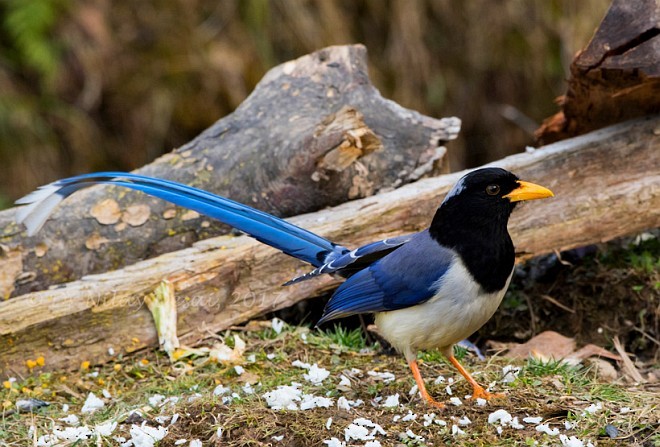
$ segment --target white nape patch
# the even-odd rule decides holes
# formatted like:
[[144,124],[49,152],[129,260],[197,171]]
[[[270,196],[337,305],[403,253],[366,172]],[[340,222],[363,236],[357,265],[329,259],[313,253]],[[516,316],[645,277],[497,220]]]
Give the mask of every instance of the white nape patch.
[[500,291],[492,293],[484,293],[470,274],[458,256],[437,284],[438,289],[434,297],[422,304],[402,309],[376,314],[376,324],[382,334],[391,344],[405,355],[408,360],[416,358],[416,351],[437,348],[444,349],[471,335],[491,318],[501,302],[512,275],[510,275],[504,288]]
[[448,193],[443,201],[443,203],[447,201],[448,199],[457,195],[461,193],[465,188],[465,176],[462,176],[457,182]]

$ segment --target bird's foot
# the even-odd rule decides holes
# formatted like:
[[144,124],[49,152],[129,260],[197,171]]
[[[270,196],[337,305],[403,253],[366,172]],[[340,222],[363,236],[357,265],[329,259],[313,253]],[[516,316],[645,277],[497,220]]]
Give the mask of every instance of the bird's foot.
[[429,395],[422,396],[427,404],[432,407],[439,409],[443,409],[445,408],[445,404],[437,401],[434,399]]
[[491,393],[486,391],[483,387],[479,386],[474,388],[473,393],[471,397],[472,400],[483,399],[488,401],[492,399],[503,398],[507,395],[504,393]]

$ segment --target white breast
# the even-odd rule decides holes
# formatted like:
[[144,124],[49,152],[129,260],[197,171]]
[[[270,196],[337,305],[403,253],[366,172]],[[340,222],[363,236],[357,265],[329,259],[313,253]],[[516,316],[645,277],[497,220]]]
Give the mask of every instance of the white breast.
[[380,332],[393,346],[404,354],[409,361],[415,358],[418,350],[438,348],[446,352],[455,343],[468,337],[489,320],[500,304],[511,279],[510,275],[503,290],[493,293],[484,293],[474,280],[460,259],[441,278],[437,294],[424,304],[403,309],[376,314],[376,323]]

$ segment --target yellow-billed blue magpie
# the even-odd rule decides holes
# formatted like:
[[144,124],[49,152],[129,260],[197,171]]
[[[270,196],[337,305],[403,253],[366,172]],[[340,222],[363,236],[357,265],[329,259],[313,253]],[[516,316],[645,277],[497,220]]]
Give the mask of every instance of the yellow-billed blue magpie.
[[494,396],[481,387],[453,356],[453,345],[479,329],[493,314],[501,302],[512,275],[514,263],[514,247],[507,229],[508,219],[518,201],[553,197],[551,190],[518,179],[514,174],[500,168],[484,168],[467,173],[454,185],[439,207],[429,228],[418,233],[386,239],[351,250],[276,217],[223,197],[175,182],[129,173],[105,172],[76,176],[51,183],[16,201],[24,206],[17,211],[17,220],[25,224],[29,236],[36,233],[59,202],[76,191],[95,184],[112,184],[140,191],[220,220],[281,251],[311,264],[314,270],[287,283],[292,284],[326,273],[347,278],[328,302],[319,324],[337,318],[373,312],[380,332],[392,345],[405,355],[423,398],[431,405],[442,408],[427,392],[416,361],[418,350],[438,348],[473,386],[473,398],[490,399]]

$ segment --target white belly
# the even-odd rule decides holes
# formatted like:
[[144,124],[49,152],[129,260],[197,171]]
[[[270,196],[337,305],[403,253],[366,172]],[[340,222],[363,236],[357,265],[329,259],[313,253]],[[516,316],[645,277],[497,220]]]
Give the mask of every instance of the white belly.
[[483,293],[474,281],[462,262],[458,260],[443,277],[440,288],[435,296],[423,304],[399,310],[377,313],[375,320],[380,332],[395,348],[403,353],[409,361],[415,358],[418,350],[438,348],[445,352],[455,343],[470,336],[490,319],[500,304],[511,279],[510,275],[502,291],[489,294]]

